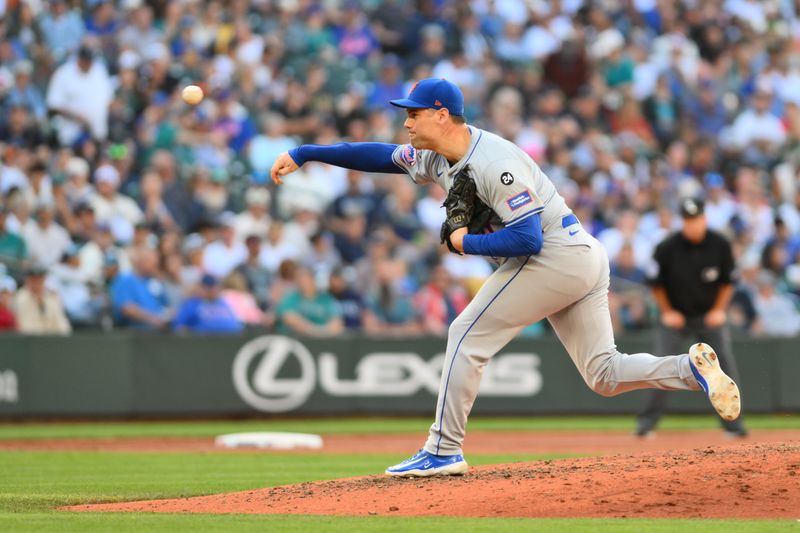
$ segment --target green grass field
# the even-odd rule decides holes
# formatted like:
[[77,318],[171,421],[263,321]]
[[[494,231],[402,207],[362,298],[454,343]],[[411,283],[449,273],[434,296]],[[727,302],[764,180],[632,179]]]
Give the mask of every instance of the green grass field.
[[[381,454],[338,455],[331,456],[283,453],[246,454],[183,453],[21,452],[0,452],[0,531],[231,531],[352,531],[417,531],[448,527],[462,531],[665,531],[799,531],[800,527],[796,522],[779,521],[536,519],[485,519],[378,517],[310,517],[288,516],[69,513],[55,510],[59,506],[80,503],[178,497],[251,489],[308,481],[378,473],[403,457]],[[333,419],[101,423],[40,423],[0,424],[0,439],[150,436],[208,436],[237,431],[297,431],[321,433],[383,433],[417,431],[423,435],[428,422],[423,419],[364,419]],[[631,429],[631,417],[563,418],[477,418],[470,421],[470,430],[542,430]],[[792,416],[749,417],[748,426],[753,429],[800,428],[800,417]],[[715,428],[717,423],[709,417],[667,417],[664,429],[687,430]],[[540,456],[469,455],[470,462],[476,465],[551,458]]]

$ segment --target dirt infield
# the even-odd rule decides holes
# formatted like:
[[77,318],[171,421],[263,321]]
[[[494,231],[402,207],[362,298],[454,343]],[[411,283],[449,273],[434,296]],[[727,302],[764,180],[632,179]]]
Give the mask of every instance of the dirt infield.
[[688,451],[651,453],[533,462],[475,468],[463,477],[407,480],[376,476],[319,482],[193,498],[73,506],[64,509],[75,511],[111,511],[181,513],[231,513],[264,514],[452,516],[489,517],[623,517],[781,519],[800,519],[800,443],[754,444],[737,443],[726,447],[709,446]]
[[[652,439],[640,439],[621,431],[555,431],[543,432],[473,431],[468,434],[464,449],[467,454],[527,454],[596,455],[684,450],[706,446],[725,447],[743,443],[740,439],[730,440],[719,430],[696,431],[661,431]],[[32,439],[18,440],[0,440],[0,450],[57,451],[150,452],[184,453],[189,452],[254,453],[270,453],[266,450],[242,449],[228,450],[214,446],[213,439],[208,437],[177,438],[173,437],[145,437],[137,438]],[[320,450],[297,450],[298,453],[321,453],[342,454],[365,453],[394,453],[405,456],[419,448],[427,435],[420,433],[399,433],[395,434],[353,434],[323,435],[324,447]],[[744,443],[779,443],[800,440],[800,430],[764,430],[753,432]]]

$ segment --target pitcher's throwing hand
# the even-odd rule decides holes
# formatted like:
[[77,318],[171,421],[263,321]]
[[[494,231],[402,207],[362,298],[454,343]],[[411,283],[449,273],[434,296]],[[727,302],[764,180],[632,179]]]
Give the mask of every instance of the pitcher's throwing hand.
[[278,157],[272,167],[270,172],[273,183],[278,184],[282,184],[282,177],[287,175],[299,168],[299,166],[289,154],[288,152],[283,152]]

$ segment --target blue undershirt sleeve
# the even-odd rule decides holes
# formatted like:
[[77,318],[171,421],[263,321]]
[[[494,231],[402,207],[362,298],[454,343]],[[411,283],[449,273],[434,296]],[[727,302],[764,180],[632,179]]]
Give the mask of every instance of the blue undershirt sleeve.
[[492,257],[514,257],[534,255],[540,253],[543,242],[543,238],[540,215],[535,214],[493,233],[485,234],[468,234],[464,236],[463,243],[464,253],[472,255],[482,255]]
[[406,172],[393,162],[392,155],[398,145],[385,143],[364,142],[362,143],[342,143],[330,145],[302,145],[289,151],[290,156],[300,166],[309,161],[317,161],[341,167],[360,171],[398,174]]

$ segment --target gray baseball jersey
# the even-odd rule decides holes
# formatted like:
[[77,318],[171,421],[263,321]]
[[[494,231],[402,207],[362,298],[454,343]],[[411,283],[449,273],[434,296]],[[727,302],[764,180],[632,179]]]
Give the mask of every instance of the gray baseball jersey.
[[691,371],[688,354],[660,357],[649,354],[622,354],[616,349],[608,306],[609,265],[605,251],[598,241],[585,232],[549,179],[532,159],[514,144],[494,134],[470,126],[471,142],[464,159],[452,165],[440,154],[403,144],[394,149],[393,160],[418,184],[436,182],[447,190],[462,167],[469,163],[479,198],[495,211],[494,229],[499,229],[536,214],[540,215],[544,238],[541,252],[536,255],[509,258],[490,276],[468,306],[454,321],[450,327],[435,419],[424,448],[437,456],[461,454],[467,418],[479,389],[481,375],[490,358],[501,349],[525,326],[547,318],[587,384],[599,394],[609,396],[641,388],[696,390],[700,388]]
[[554,222],[561,223],[563,217],[572,213],[556,190],[553,184],[530,157],[514,144],[492,133],[470,126],[471,140],[466,156],[454,165],[450,164],[444,156],[428,150],[416,150],[410,145],[400,145],[393,153],[393,162],[403,168],[417,184],[436,182],[448,191],[457,173],[469,163],[479,198],[494,210],[496,216],[492,223],[495,229],[513,224],[536,213],[540,214],[543,228]]

